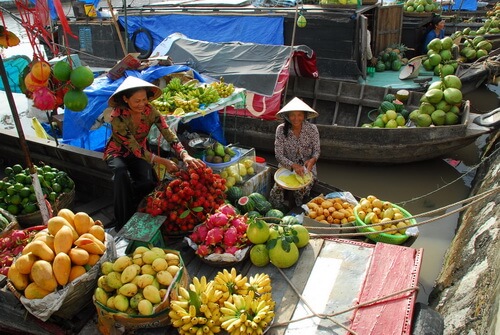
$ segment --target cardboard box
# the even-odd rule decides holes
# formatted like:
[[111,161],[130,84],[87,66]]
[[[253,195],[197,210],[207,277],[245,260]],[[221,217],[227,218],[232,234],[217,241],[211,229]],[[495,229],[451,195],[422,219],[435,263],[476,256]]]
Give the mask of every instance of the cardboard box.
[[107,73],[107,77],[112,80],[115,80],[123,76],[123,75],[126,70],[139,68],[141,64],[141,61],[137,57],[141,54],[139,53],[129,53],[119,62]]

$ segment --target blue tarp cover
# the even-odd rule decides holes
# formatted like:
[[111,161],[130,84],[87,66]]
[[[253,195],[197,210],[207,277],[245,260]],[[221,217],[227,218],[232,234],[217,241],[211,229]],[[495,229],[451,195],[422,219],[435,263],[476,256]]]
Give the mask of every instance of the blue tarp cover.
[[[108,106],[108,99],[125,79],[128,75],[138,77],[148,82],[152,82],[159,78],[173,73],[187,71],[192,71],[192,69],[186,66],[174,65],[176,66],[156,66],[150,67],[142,71],[129,70],[125,72],[125,76],[114,81],[104,76],[96,78],[93,84],[84,90],[88,97],[89,101],[87,106],[82,112],[74,112],[65,108],[65,113],[63,127],[63,143],[68,144],[90,150],[99,151],[103,151],[105,144],[111,133],[109,125],[103,126],[93,130],[91,129],[97,119]],[[223,134],[218,117],[218,113],[211,113],[206,116],[191,121],[193,127],[201,131],[208,133]],[[195,79],[204,82],[204,79],[195,71],[193,71]],[[221,143],[226,141],[222,138],[220,138]]]
[[[455,0],[455,2],[452,7],[451,9],[453,10],[457,10],[476,11],[477,9],[477,0]],[[443,6],[444,9],[448,9],[450,7],[448,6]]]
[[[178,32],[183,34],[189,38],[194,39],[211,42],[231,42],[235,41],[253,43],[277,45],[284,45],[284,17],[278,17],[223,16],[169,15],[162,16],[127,16],[127,29],[130,39],[136,29],[145,28],[150,32],[153,38],[153,49],[168,36],[174,33]],[[149,41],[145,34],[137,34],[135,43],[138,48],[142,50],[149,50]],[[122,15],[118,21],[125,27],[125,19]]]

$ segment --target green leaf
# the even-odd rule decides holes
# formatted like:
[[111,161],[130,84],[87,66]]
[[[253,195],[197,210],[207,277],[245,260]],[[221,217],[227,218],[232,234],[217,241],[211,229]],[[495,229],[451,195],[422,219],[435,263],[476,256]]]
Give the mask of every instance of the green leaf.
[[272,239],[267,241],[266,248],[269,250],[273,249],[276,245],[277,243],[277,239]]
[[193,211],[197,213],[200,212],[202,212],[204,208],[200,206],[199,207],[195,207],[191,209]]
[[197,313],[197,315],[200,311],[201,302],[200,298],[197,293],[191,290],[188,290],[190,299],[190,304],[195,306]]
[[290,243],[287,238],[283,238],[282,241],[282,247],[284,251],[288,253],[289,251],[290,253],[291,248]]
[[185,218],[190,214],[190,210],[188,209],[189,210],[185,210],[184,213],[183,211],[179,217],[180,219],[184,219]]

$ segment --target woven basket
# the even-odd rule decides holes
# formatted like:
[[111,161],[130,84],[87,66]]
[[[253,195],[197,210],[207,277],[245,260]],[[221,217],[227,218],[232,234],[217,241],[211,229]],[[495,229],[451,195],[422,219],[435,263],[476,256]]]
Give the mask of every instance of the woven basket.
[[10,223],[0,232],[0,238],[4,237],[6,235],[11,231],[19,228],[19,225],[17,220],[16,217],[9,212],[1,208],[0,207],[0,212],[4,217],[8,219]]
[[[67,193],[63,193],[59,195],[54,204],[50,204],[52,208],[49,208],[49,214],[56,213],[63,208],[68,208],[72,207],[75,195],[75,187],[71,191]],[[16,216],[17,221],[22,228],[26,228],[38,225],[43,224],[42,216],[40,211],[28,214]]]
[[[386,233],[379,233],[377,234],[370,234],[366,235],[367,238],[372,240],[372,241],[385,243],[390,244],[401,244],[405,242],[410,236],[405,234],[399,235],[393,235]],[[356,218],[355,225],[358,226],[358,230],[362,232],[376,232],[378,231],[363,222],[359,217],[357,208],[355,208],[354,213]],[[405,218],[413,216],[410,213],[401,207],[394,204],[392,206],[399,209]],[[410,219],[411,226],[417,223],[415,219]]]

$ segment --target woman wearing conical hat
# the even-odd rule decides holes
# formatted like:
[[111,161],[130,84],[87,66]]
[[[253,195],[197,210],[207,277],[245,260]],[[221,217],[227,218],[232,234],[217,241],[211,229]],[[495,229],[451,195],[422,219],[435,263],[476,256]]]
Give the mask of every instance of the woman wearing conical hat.
[[155,154],[148,150],[147,143],[147,137],[152,126],[156,125],[164,138],[169,144],[174,154],[188,166],[195,168],[204,166],[203,162],[190,156],[180,142],[176,134],[170,129],[162,116],[149,102],[159,97],[162,92],[160,88],[139,78],[133,77],[127,77],[108,100],[108,105],[113,108],[111,114],[112,134],[104,150],[104,158],[113,173],[114,187],[114,208],[116,225],[114,230],[119,231],[135,212],[141,199],[153,190],[157,182],[152,166],[153,163],[164,165],[169,173],[177,172],[179,168],[174,161]]
[[[302,176],[311,171],[315,181],[317,177],[316,163],[320,155],[320,142],[319,133],[316,126],[307,120],[317,117],[318,113],[297,97],[295,97],[278,112],[276,117],[285,121],[277,127],[275,138],[275,156],[280,167],[283,167],[295,172],[297,175]],[[285,201],[284,190],[279,185],[275,184],[271,191],[269,200],[276,209],[282,207]],[[303,203],[303,199],[308,196],[314,182],[301,189],[293,191],[295,204],[289,204],[290,208]]]

